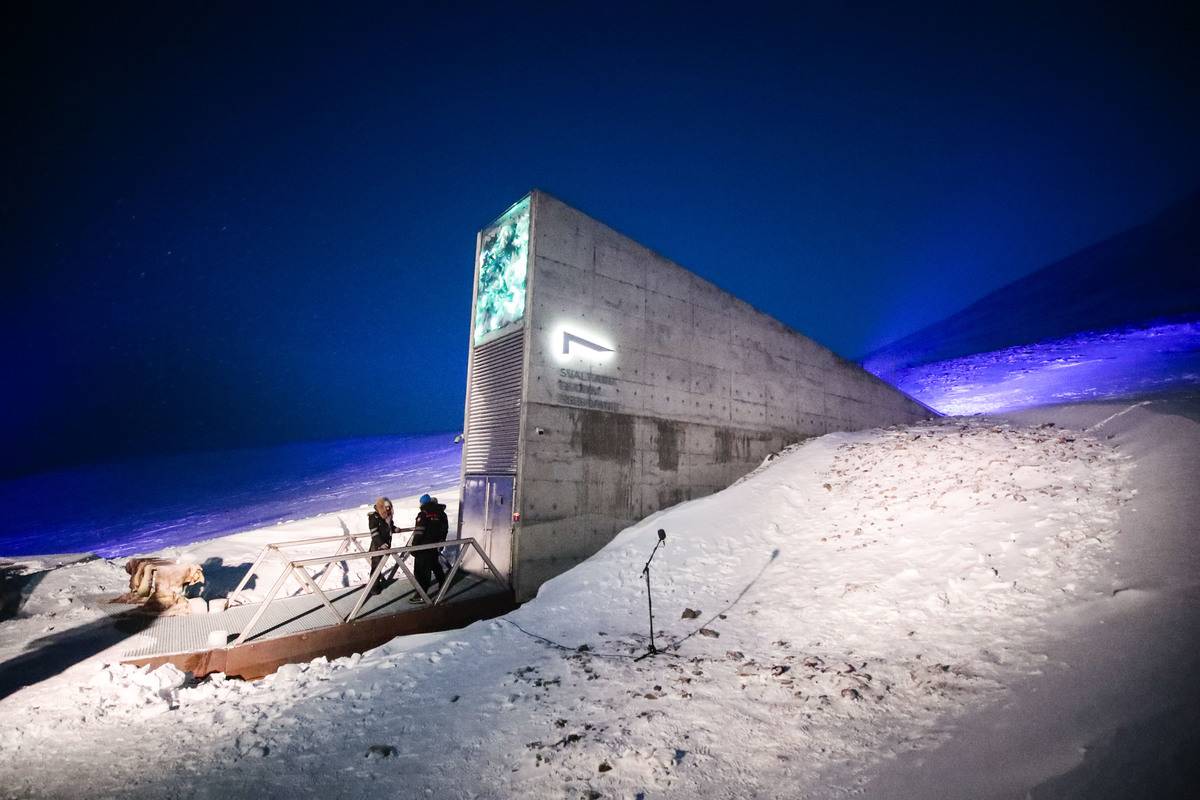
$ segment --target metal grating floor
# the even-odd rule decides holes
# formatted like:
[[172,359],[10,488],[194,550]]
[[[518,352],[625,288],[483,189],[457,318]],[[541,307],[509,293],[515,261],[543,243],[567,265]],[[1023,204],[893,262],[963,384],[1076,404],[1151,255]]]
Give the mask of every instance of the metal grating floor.
[[[230,643],[258,611],[259,603],[241,605],[217,613],[157,617],[144,629],[130,638],[130,647],[123,653],[122,658],[142,658],[212,650],[208,642],[210,631],[228,631]],[[317,596],[306,594],[293,597],[276,599],[255,626],[256,632],[246,642],[257,642],[326,627],[338,622]],[[428,606],[408,602],[415,594],[410,583],[401,575],[398,580],[367,600],[357,620],[422,610]],[[448,603],[500,592],[502,588],[494,582],[461,572],[442,603]],[[348,614],[357,602],[361,586],[326,590],[326,596],[342,615]]]

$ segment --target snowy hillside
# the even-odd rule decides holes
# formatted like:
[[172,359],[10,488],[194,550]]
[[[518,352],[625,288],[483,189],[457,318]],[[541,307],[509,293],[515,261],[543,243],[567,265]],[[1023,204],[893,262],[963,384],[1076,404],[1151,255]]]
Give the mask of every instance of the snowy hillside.
[[1200,192],[1196,192],[1146,223],[1091,246],[994,291],[955,314],[871,353],[863,359],[864,366],[876,375],[892,375],[909,367],[1055,339],[1086,331],[1103,331],[1200,314]]
[[1138,397],[1153,393],[1194,390],[1200,386],[1200,316],[1194,320],[1105,331],[1089,331],[1055,339],[881,372],[878,376],[940,413],[954,415],[1007,412],[1052,404]]
[[[108,557],[133,555],[171,546],[177,546],[263,526],[338,511],[381,495],[405,496],[458,482],[462,450],[447,433],[297,443],[270,447],[178,454],[106,463],[0,481],[0,551],[0,558],[53,552],[94,553]],[[71,506],[68,514],[61,507],[68,498]]]
[[958,313],[876,351],[862,360],[867,370],[942,414],[997,413],[1056,403],[1123,398],[1200,386],[1200,196],[1198,192],[1148,223],[1086,249],[993,292]]
[[[939,796],[938,787],[974,780],[948,796],[1015,796],[1079,764],[1083,746],[1127,721],[1119,701],[1040,744],[1034,754],[1007,753],[1030,737],[989,739],[981,724],[1056,674],[1106,618],[1115,643],[1093,659],[1092,674],[1156,713],[1171,709],[1178,680],[1137,686],[1173,645],[1182,650],[1181,671],[1196,662],[1192,638],[1157,647],[1136,642],[1146,617],[1185,630],[1188,585],[1173,577],[1197,565],[1186,546],[1200,432],[1187,407],[1160,403],[1037,410],[1019,421],[947,419],[914,427],[825,436],[797,447],[725,492],[664,511],[624,532],[590,560],[545,585],[536,599],[507,617],[453,632],[398,639],[364,657],[289,667],[258,683],[210,680],[193,687],[167,668],[149,675],[121,667],[100,668],[104,655],[0,701],[0,785],[15,796],[75,796],[83,785],[103,797],[230,797],[252,783],[258,796],[616,797],[838,797],[878,787],[904,786],[878,796]],[[637,663],[646,645],[645,595],[640,570],[660,527],[668,531],[667,548],[655,559],[654,595],[659,643],[669,654]],[[918,768],[973,736],[984,741],[968,753],[1000,752],[1003,759],[963,776],[950,766]],[[1074,713],[1075,694],[1041,696],[1012,726],[1050,724]],[[1136,514],[1141,496],[1154,497],[1156,509],[1142,518]],[[1126,669],[1134,653],[1151,658],[1150,669]],[[1156,548],[1143,539],[1157,525]]]

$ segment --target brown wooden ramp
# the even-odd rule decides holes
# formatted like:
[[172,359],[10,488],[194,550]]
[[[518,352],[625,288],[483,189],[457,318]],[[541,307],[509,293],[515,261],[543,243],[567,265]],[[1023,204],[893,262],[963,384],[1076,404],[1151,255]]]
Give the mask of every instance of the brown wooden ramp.
[[[412,604],[408,600],[416,594],[403,578],[368,599],[356,620],[340,624],[320,599],[308,594],[273,601],[255,627],[256,633],[238,646],[212,647],[209,636],[218,631],[226,631],[231,642],[259,610],[259,604],[245,604],[217,613],[158,618],[131,640],[130,646],[123,654],[122,663],[156,666],[170,663],[200,678],[215,671],[250,680],[272,673],[283,664],[307,661],[323,655],[333,659],[374,648],[400,635],[448,630],[505,613],[516,607],[511,590],[497,583],[474,576],[462,576],[438,605]],[[328,598],[343,617],[360,598],[362,586],[339,589]]]

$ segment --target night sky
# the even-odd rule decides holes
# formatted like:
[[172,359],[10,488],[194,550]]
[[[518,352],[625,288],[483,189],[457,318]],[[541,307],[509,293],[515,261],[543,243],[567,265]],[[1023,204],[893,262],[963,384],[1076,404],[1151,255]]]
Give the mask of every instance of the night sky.
[[3,468],[6,475],[133,455],[388,433],[455,430],[461,426],[475,232],[531,188],[541,188],[699,273],[851,359],[957,310],[992,289],[1155,214],[1200,185],[1200,39],[1195,17],[1140,2],[1121,12],[1005,4],[996,12],[916,4],[767,13],[744,4],[658,6],[650,12],[606,4],[452,6],[451,11],[335,3],[305,14],[298,4],[35,4],[5,19],[6,159],[3,204]]

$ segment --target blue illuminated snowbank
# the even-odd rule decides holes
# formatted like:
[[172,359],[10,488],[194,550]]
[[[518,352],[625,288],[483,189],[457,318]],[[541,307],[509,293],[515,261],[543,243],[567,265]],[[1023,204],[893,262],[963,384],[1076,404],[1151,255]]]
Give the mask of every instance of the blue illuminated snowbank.
[[888,367],[866,363],[867,369],[940,413],[954,415],[1000,412],[1042,405],[1126,397],[1200,386],[1200,319],[1181,322],[1076,334],[1062,338],[944,360],[912,367]]
[[149,552],[285,521],[300,519],[370,503],[381,493],[401,498],[458,484],[461,452],[451,433],[306,443],[267,448],[199,453],[113,463],[32,476],[0,483],[0,556],[88,552],[110,557]]

